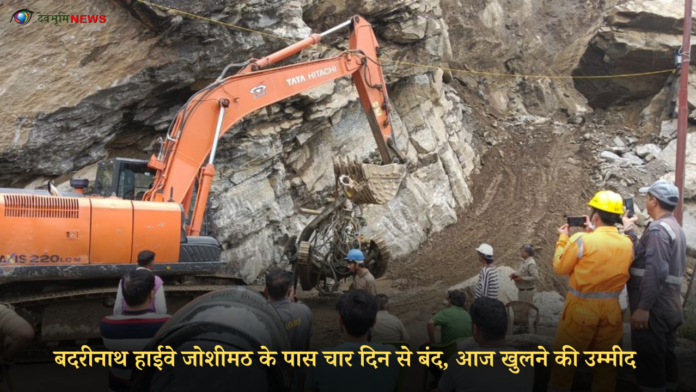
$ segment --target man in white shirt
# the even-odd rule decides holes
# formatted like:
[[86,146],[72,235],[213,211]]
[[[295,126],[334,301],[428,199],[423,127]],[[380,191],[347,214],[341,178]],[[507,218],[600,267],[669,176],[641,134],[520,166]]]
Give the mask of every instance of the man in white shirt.
[[[162,279],[155,275],[155,284],[154,288],[155,294],[154,300],[149,304],[149,309],[159,315],[167,314],[165,295]],[[147,270],[151,272],[154,266],[155,253],[148,250],[143,250],[138,255],[138,263],[139,267],[135,270]],[[123,279],[119,283],[117,294],[113,310],[113,315],[121,315],[126,305],[122,290]]]

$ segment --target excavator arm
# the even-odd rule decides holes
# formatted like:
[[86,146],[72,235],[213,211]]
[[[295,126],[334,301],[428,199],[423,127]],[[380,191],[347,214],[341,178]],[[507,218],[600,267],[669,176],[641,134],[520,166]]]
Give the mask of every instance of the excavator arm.
[[[372,178],[376,184],[375,193],[386,190],[385,184],[389,185],[386,193],[395,193],[406,171],[403,167],[404,157],[397,149],[390,116],[391,108],[381,67],[378,59],[380,49],[370,23],[356,15],[351,20],[322,34],[317,34],[264,58],[251,60],[237,74],[217,81],[193,95],[176,116],[158,155],[151,157],[148,166],[156,170],[153,186],[144,196],[144,200],[157,201],[170,201],[183,204],[185,212],[194,204],[186,234],[199,236],[213,175],[215,155],[219,139],[241,119],[252,112],[341,77],[352,76],[378,148],[383,166],[376,168],[365,165],[366,169],[342,162],[335,166],[337,177],[343,173],[342,184],[351,189],[358,202],[385,203],[386,197],[373,197],[367,183]],[[270,69],[266,68],[319,42],[322,37],[344,26],[350,26],[349,50],[334,57]]]

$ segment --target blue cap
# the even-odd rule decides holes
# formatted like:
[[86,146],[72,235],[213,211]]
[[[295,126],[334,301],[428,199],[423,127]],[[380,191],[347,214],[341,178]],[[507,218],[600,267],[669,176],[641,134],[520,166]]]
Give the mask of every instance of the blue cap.
[[642,188],[639,189],[639,192],[644,194],[648,193],[670,206],[676,206],[679,201],[679,191],[677,187],[672,183],[668,181],[664,180],[656,180],[651,186]]
[[360,249],[351,249],[348,253],[347,257],[344,259],[361,264],[362,264],[365,258],[365,257],[363,253]]

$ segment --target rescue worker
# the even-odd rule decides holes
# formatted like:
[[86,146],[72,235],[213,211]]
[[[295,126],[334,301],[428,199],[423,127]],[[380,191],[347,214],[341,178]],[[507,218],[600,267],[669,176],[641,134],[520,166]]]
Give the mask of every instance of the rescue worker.
[[351,249],[346,258],[350,271],[354,273],[354,278],[350,288],[352,290],[364,290],[373,295],[377,295],[375,279],[369,270],[364,264],[365,257],[363,253],[360,249]]
[[[627,286],[628,295],[631,312],[631,336],[632,348],[636,353],[636,378],[641,391],[673,391],[677,390],[678,372],[674,348],[677,328],[684,322],[680,296],[681,285],[685,269],[686,249],[685,233],[672,213],[679,201],[679,189],[673,184],[664,180],[658,180],[649,187],[641,188],[640,192],[646,194],[646,209],[653,221],[646,229],[639,241],[635,241],[635,258],[630,270],[630,279]],[[624,232],[636,239],[632,224],[637,219],[624,217]]]
[[[266,285],[265,293],[271,304],[276,310],[283,321],[290,340],[290,348],[294,351],[307,351],[309,348],[310,340],[313,333],[313,316],[308,306],[303,303],[294,301],[294,294],[293,277],[291,272],[283,270],[274,270],[267,274],[265,278]],[[297,392],[303,392],[305,376],[307,368],[302,364],[298,364],[294,369],[294,390]]]
[[530,244],[524,244],[520,250],[523,261],[518,270],[509,276],[514,282],[518,290],[518,301],[526,302],[533,304],[533,300],[535,292],[535,287],[536,283],[539,279],[539,273],[537,265],[533,257],[535,254],[535,248]]
[[[570,275],[569,286],[563,311],[554,342],[554,351],[563,351],[563,346],[568,345],[579,352],[590,351],[612,351],[613,346],[620,343],[623,332],[622,312],[620,306],[619,297],[629,277],[629,268],[633,259],[633,244],[628,236],[620,234],[614,224],[621,222],[623,211],[623,201],[620,195],[610,191],[599,191],[588,204],[591,208],[589,217],[586,216],[585,233],[577,233],[569,238],[569,225],[565,224],[558,229],[559,236],[553,261],[554,270],[561,275]],[[593,369],[592,392],[614,391],[616,382],[616,367],[608,363],[596,363]],[[563,366],[553,361],[548,391],[570,391],[576,367],[570,366]]]

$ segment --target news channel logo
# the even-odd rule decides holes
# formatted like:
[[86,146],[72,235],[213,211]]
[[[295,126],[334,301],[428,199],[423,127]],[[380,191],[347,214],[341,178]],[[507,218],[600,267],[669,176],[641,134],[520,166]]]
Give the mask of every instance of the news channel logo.
[[15,12],[12,17],[11,22],[15,21],[14,22],[21,25],[25,25],[29,23],[32,17],[34,12],[29,10],[30,9],[22,9]]

